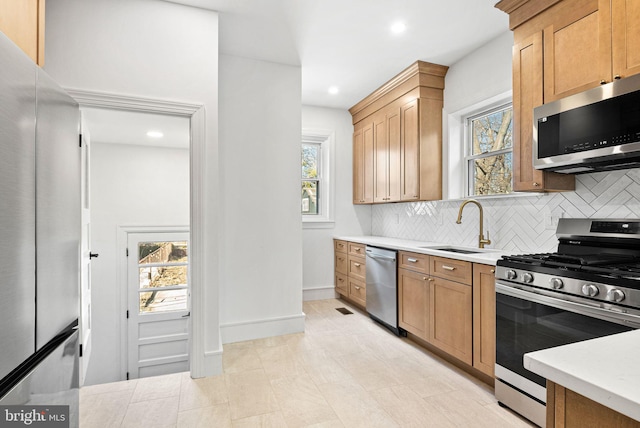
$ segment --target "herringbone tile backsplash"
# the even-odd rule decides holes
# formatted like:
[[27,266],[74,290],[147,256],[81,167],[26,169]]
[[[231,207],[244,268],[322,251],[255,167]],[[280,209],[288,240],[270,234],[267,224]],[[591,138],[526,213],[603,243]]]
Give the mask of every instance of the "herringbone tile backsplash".
[[[555,231],[558,218],[640,218],[640,169],[576,175],[576,191],[526,196],[480,199],[484,209],[484,228],[489,231],[492,244],[488,247],[523,253],[555,251],[557,244]],[[372,214],[372,235],[476,247],[478,240],[479,211],[475,205],[469,204],[464,208],[462,224],[455,224],[461,200],[373,205]]]

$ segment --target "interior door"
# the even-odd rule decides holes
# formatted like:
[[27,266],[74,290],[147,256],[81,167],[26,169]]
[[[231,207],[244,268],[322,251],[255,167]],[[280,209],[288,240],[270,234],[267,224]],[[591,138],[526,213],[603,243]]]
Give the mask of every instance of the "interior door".
[[128,375],[129,379],[180,372],[189,370],[189,258],[189,232],[128,233],[127,248],[128,336]]
[[82,351],[80,358],[80,385],[83,385],[87,371],[92,349],[91,334],[92,323],[91,316],[91,261],[92,257],[90,247],[91,238],[90,219],[90,137],[89,132],[83,119],[81,125],[81,227],[80,275],[80,319],[79,323],[80,329],[80,346]]

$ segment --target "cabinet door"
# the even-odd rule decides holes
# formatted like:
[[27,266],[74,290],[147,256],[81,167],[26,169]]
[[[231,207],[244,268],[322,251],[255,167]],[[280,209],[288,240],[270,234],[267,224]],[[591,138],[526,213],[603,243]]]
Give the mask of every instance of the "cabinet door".
[[365,204],[373,202],[373,124],[370,124],[354,132],[353,141],[353,204]]
[[432,279],[430,289],[430,342],[435,346],[466,363],[472,366],[472,286],[437,278]]
[[492,377],[494,376],[496,328],[495,325],[496,314],[495,301],[495,266],[475,264],[473,266],[473,366],[484,373]]
[[401,179],[401,200],[405,201],[418,200],[420,193],[420,138],[418,101],[417,99],[402,106],[401,111]]
[[398,318],[399,326],[409,332],[425,340],[429,340],[429,299],[430,297],[429,284],[433,280],[424,274],[403,269],[398,269]]
[[388,198],[387,202],[396,202],[401,200],[401,113],[400,108],[394,108],[387,112],[386,119],[387,142],[388,156]]
[[636,0],[612,0],[611,4],[612,10],[612,39],[613,61],[613,72],[614,78],[627,77],[640,73],[640,28],[640,3]]
[[585,0],[575,3],[574,7],[561,14],[553,15],[553,22],[544,29],[544,102],[547,103],[597,86],[611,81],[611,14],[609,0]]
[[389,178],[388,171],[389,157],[388,142],[386,130],[386,117],[383,115],[378,117],[374,120],[373,127],[373,134],[374,138],[373,143],[374,171],[374,202],[387,202],[389,193],[388,188]]
[[45,0],[0,0],[0,30],[25,52],[38,65],[42,67],[44,64],[44,45],[45,23]]

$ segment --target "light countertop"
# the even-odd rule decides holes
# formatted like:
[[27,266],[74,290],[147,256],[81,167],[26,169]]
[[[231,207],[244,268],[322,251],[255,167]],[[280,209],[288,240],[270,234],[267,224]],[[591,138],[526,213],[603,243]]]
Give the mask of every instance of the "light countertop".
[[636,420],[640,421],[640,329],[629,332],[593,339],[525,354],[524,363],[525,368],[605,406]]
[[[512,254],[511,253],[489,248],[482,249],[435,242],[409,240],[376,236],[335,236],[334,238],[378,247],[412,252],[466,261],[491,265],[495,265],[502,255]],[[437,250],[432,248],[423,248],[425,247],[454,247],[477,251],[477,253],[468,254]]]

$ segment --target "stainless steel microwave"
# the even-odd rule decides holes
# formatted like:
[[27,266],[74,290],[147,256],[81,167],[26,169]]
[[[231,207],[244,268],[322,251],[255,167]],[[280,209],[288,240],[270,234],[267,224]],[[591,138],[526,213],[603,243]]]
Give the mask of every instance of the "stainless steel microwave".
[[534,108],[533,159],[535,168],[564,173],[582,173],[640,167],[640,74],[629,77]]

